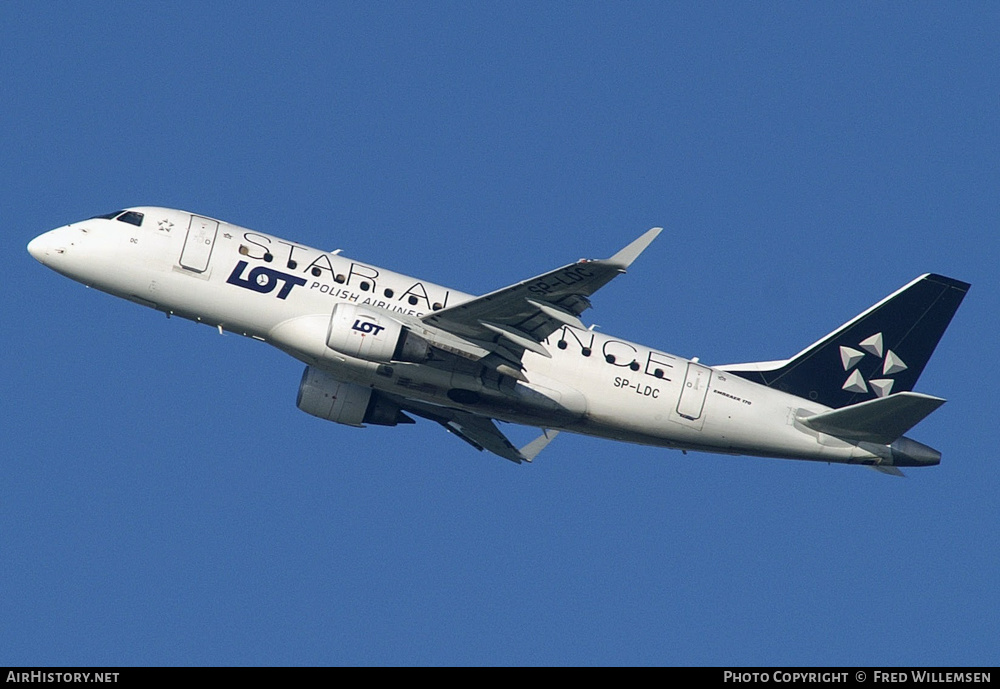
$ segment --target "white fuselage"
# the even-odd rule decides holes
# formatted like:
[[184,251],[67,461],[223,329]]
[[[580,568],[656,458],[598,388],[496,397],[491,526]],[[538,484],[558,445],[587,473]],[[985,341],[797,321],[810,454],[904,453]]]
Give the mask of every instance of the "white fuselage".
[[[564,326],[543,342],[551,358],[526,350],[523,360],[525,382],[509,380],[502,386],[479,375],[475,366],[393,362],[388,366],[338,353],[326,345],[332,309],[340,302],[367,306],[408,324],[419,324],[419,317],[475,298],[468,294],[255,231],[176,210],[149,207],[132,209],[145,216],[141,226],[113,219],[92,219],[52,230],[33,241],[28,250],[44,264],[79,282],[164,312],[264,341],[342,380],[403,397],[507,421],[650,445],[728,453],[841,462],[870,462],[877,456],[851,443],[808,429],[796,420],[829,408],[665,352],[597,332]],[[454,389],[477,393],[471,404],[447,395]]]

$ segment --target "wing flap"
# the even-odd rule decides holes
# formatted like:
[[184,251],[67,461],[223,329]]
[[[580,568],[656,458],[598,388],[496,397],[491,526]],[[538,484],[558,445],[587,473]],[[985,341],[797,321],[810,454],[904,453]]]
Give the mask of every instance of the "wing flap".
[[525,332],[512,328],[503,326],[485,321],[480,321],[480,325],[497,334],[516,345],[526,350],[532,351],[547,358],[551,358],[551,354],[539,343],[534,340]]
[[586,330],[586,327],[577,315],[571,313],[551,304],[547,304],[531,299],[525,299],[528,304],[537,308],[544,314],[563,324],[582,330]]

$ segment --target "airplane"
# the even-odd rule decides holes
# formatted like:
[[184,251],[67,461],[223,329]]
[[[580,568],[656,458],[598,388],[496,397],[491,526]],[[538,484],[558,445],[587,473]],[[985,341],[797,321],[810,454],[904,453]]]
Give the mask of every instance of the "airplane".
[[[560,431],[680,450],[866,465],[888,474],[903,475],[899,468],[938,465],[942,454],[904,434],[946,401],[912,389],[971,285],[937,274],[923,274],[789,359],[711,366],[596,331],[580,320],[596,291],[629,268],[662,230],[650,229],[609,258],[578,261],[478,297],[343,256],[190,212],[158,207],[133,207],[76,222],[41,234],[28,244],[29,253],[48,268],[88,286],[156,310],[268,343],[306,364],[297,393],[297,408],[322,419],[357,427],[415,423],[414,416],[434,421],[473,447],[517,463],[532,461]],[[522,448],[513,445],[495,421],[538,427],[543,433]]]

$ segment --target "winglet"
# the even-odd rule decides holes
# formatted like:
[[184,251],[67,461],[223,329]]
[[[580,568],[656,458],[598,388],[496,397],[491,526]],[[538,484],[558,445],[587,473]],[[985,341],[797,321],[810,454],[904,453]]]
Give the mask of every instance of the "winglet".
[[530,462],[558,435],[559,431],[555,431],[548,429],[543,429],[542,435],[537,438],[520,449],[520,455],[526,461]]
[[631,264],[650,244],[662,231],[662,227],[654,227],[615,254],[612,258],[607,259],[607,263],[616,265],[622,270],[628,268]]

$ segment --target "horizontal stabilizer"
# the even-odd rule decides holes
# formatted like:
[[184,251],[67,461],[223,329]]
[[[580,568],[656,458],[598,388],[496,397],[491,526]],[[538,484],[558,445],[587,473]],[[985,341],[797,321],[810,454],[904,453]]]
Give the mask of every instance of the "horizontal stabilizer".
[[878,398],[800,419],[801,423],[814,430],[850,441],[864,441],[888,445],[901,436],[944,403],[944,399],[914,392],[902,392],[886,397]]

